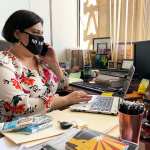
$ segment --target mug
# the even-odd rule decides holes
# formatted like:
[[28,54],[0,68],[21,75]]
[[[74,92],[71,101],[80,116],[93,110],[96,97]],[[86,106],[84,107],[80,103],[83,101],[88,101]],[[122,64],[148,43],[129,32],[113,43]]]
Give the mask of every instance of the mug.
[[136,115],[131,115],[123,113],[119,111],[119,123],[120,137],[121,139],[130,141],[135,143],[139,143],[140,135],[141,131],[141,127],[142,123],[143,113]]

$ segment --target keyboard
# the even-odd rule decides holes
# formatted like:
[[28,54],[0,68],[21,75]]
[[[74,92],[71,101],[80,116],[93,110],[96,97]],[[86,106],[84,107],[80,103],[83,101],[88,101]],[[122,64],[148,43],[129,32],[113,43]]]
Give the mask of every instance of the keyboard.
[[129,69],[100,69],[100,71],[106,71],[115,72],[119,72],[128,73],[129,71]]
[[107,91],[110,92],[116,92],[120,89],[109,87],[107,87],[103,85],[93,83],[83,82],[73,82],[75,83],[71,83],[70,85],[79,87],[85,89],[100,93]]
[[94,110],[98,110],[104,112],[105,111],[110,112],[112,107],[113,101],[113,97],[103,97],[97,96],[94,101],[91,105],[91,108],[90,109]]
[[91,100],[87,102],[83,102],[76,104],[70,106],[70,110],[73,111],[83,112],[94,113],[98,113],[111,114],[116,115],[118,111],[118,106],[121,99],[119,97],[111,96],[107,96],[93,95]]
[[128,74],[127,72],[120,72],[116,71],[118,72],[112,71],[108,70],[110,71],[101,71],[102,74],[116,77],[124,78],[129,75]]

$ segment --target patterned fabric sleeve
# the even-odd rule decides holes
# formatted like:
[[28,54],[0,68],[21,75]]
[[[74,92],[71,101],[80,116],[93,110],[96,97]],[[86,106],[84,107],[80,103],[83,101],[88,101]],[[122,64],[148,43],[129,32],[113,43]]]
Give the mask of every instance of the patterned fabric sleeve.
[[59,91],[67,89],[69,86],[69,76],[67,72],[63,70],[64,74],[64,75],[63,79],[59,81],[58,87],[58,91],[61,90]]
[[[1,115],[4,116],[8,114],[8,116],[11,116],[11,118],[17,116],[24,115],[30,113],[30,114],[33,113],[46,111],[50,105],[53,98],[54,97],[50,96],[45,98],[35,98],[29,96],[31,95],[26,92],[25,92],[23,88],[19,82],[19,80],[16,74],[13,70],[13,69],[8,66],[2,65],[0,65],[0,104],[3,103],[3,110],[0,110]],[[9,120],[9,118],[8,118],[5,120]],[[1,105],[0,107],[1,109]]]

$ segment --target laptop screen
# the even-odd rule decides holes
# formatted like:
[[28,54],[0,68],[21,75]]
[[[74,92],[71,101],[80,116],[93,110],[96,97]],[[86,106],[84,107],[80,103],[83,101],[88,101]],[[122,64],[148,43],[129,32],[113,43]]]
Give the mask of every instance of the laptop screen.
[[135,66],[134,68],[133,64],[129,71],[128,75],[125,80],[123,86],[123,96],[125,96],[128,90],[130,85],[135,71]]
[[128,69],[129,70],[133,65],[133,60],[123,60],[122,67],[122,69]]

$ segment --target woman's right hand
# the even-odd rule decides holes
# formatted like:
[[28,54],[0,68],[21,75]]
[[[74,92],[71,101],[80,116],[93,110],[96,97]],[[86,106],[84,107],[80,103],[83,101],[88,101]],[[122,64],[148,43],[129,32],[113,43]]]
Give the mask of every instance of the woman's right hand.
[[58,59],[57,58],[56,53],[53,47],[52,48],[49,44],[45,43],[46,46],[48,50],[47,51],[45,56],[41,56],[41,57],[43,60],[44,61],[48,64],[54,64],[58,63]]
[[71,93],[66,96],[66,98],[68,102],[68,104],[73,104],[81,102],[88,101],[92,98],[92,96],[87,94],[86,92],[82,91],[75,91]]

